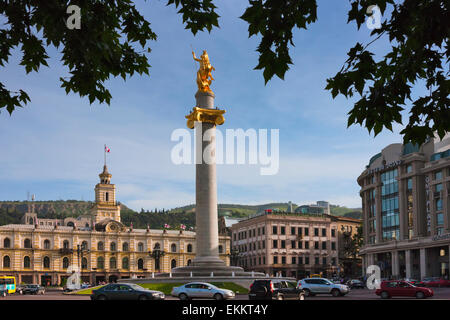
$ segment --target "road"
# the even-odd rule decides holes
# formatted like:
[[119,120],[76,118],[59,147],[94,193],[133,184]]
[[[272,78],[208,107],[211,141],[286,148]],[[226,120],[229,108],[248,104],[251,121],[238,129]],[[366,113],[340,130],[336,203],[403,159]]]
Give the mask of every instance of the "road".
[[[0,298],[0,301],[9,300],[90,300],[90,296],[78,295],[66,295],[61,292],[51,291],[52,292],[47,292],[43,295],[20,295],[18,294],[10,295],[5,298]],[[333,297],[330,295],[320,295],[306,298],[306,300],[367,300],[380,299],[372,290],[364,289],[356,289],[351,291],[348,295],[341,297]],[[433,288],[434,296],[427,299],[437,299],[450,300],[450,288]],[[248,295],[238,295],[235,300],[248,300]],[[177,300],[179,299],[167,295],[166,300]],[[393,298],[394,300],[403,299],[416,299],[414,298]]]

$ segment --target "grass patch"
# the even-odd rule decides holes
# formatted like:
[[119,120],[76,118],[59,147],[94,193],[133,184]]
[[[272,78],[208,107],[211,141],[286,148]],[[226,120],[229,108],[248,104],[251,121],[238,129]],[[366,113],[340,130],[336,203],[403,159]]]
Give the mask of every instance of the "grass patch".
[[[173,288],[179,286],[183,285],[185,283],[137,283],[144,288],[163,292],[166,295],[170,295]],[[220,288],[231,290],[236,293],[243,294],[247,294],[249,290],[245,288],[232,282],[212,282],[210,283]],[[92,294],[92,290],[98,289],[103,286],[97,286],[95,287],[89,288],[77,291],[77,292],[73,294],[84,295],[88,295]]]

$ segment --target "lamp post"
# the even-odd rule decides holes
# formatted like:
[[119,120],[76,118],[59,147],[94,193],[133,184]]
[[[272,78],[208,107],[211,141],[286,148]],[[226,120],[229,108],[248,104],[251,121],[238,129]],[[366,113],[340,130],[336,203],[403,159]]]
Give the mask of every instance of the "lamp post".
[[155,258],[155,264],[158,267],[155,266],[155,271],[158,270],[159,272],[160,268],[160,258],[164,256],[166,251],[158,249],[154,249],[153,251],[149,251],[149,256],[151,256],[154,260]]
[[[81,276],[82,272],[82,268],[81,261],[83,258],[83,254],[84,252],[89,253],[89,249],[86,249],[85,246],[78,244],[77,247],[77,251],[76,249],[78,261],[80,273]],[[80,258],[81,256],[81,260]]]

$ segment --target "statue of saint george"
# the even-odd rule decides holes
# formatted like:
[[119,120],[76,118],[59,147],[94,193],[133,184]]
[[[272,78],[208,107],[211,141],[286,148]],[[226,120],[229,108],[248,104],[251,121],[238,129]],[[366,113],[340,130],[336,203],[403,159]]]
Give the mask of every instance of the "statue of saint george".
[[199,62],[200,64],[199,70],[197,72],[197,83],[199,91],[206,92],[212,92],[210,88],[211,81],[215,79],[212,76],[211,71],[216,69],[210,64],[210,61],[207,53],[204,49],[202,56],[201,54],[201,59],[197,59],[194,52],[192,51],[193,56],[194,60]]

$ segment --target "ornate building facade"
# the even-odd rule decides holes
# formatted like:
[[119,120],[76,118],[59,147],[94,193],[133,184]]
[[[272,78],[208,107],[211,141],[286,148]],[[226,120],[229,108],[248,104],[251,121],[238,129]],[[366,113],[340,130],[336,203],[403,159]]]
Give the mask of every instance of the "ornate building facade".
[[[99,181],[95,188],[95,203],[91,211],[78,218],[56,219],[39,219],[32,206],[23,217],[23,224],[16,224],[0,226],[0,275],[16,276],[16,283],[38,283],[44,285],[53,285],[60,284],[76,270],[80,270],[82,281],[94,284],[104,281],[113,282],[122,279],[151,277],[153,273],[170,272],[172,268],[189,265],[196,255],[196,232],[178,230],[134,229],[123,224],[120,218],[120,206],[116,201],[116,186],[110,183],[111,175],[105,165]],[[219,236],[219,257],[229,266],[230,238],[226,236]]]

